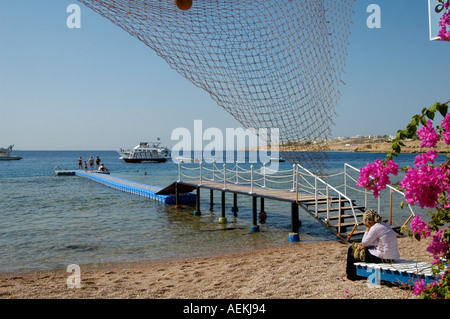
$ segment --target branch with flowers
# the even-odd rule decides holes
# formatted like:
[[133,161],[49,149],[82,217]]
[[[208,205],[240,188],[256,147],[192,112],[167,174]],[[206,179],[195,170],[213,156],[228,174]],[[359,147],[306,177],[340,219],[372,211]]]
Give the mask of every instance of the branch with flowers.
[[439,0],[440,4],[436,6],[435,10],[437,13],[444,12],[439,22],[440,29],[439,30],[438,37],[442,38],[441,39],[441,40],[450,41],[450,0]]
[[[431,217],[430,222],[425,223],[419,215],[411,219],[409,235],[419,240],[432,236],[432,241],[427,249],[433,256],[433,272],[439,280],[426,286],[423,281],[415,281],[413,293],[421,298],[450,298],[450,268],[447,263],[450,256],[450,230],[448,226],[450,221],[450,115],[448,108],[450,100],[444,103],[436,103],[428,108],[424,108],[421,114],[415,114],[404,130],[399,130],[393,140],[391,149],[383,161],[378,159],[361,169],[357,186],[373,191],[375,198],[390,182],[390,174],[397,175],[399,168],[393,158],[399,154],[404,145],[403,140],[419,136],[421,146],[427,151],[416,156],[413,167],[408,166],[401,168],[405,173],[403,179],[397,183],[397,188],[403,191],[408,205],[418,205],[423,209],[431,209],[429,213]],[[440,163],[436,163],[438,156],[435,146],[442,139],[447,146],[445,159]],[[435,117],[440,114],[443,118],[439,126],[433,124]]]

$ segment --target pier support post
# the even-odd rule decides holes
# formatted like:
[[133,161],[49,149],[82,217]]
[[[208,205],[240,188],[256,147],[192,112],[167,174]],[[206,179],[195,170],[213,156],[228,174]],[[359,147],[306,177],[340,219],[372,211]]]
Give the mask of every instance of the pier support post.
[[237,193],[233,193],[233,204],[232,211],[234,214],[234,216],[237,216],[238,209],[237,204]]
[[260,199],[260,211],[259,216],[260,222],[265,222],[265,221],[267,217],[266,212],[265,214],[264,203],[264,199],[262,196]]
[[175,209],[176,209],[180,208],[179,201],[179,185],[177,181],[175,184]]
[[256,196],[252,196],[252,214],[253,224],[251,227],[251,231],[253,232],[257,232],[260,230],[258,225],[257,224],[257,198]]
[[195,216],[199,216],[201,215],[200,204],[200,188],[198,185],[196,188],[196,208],[193,214]]
[[291,206],[291,232],[289,235],[289,241],[292,242],[296,242],[300,241],[299,235],[298,233],[299,221],[298,223],[299,217],[299,212],[298,203],[292,201]]
[[221,217],[219,218],[219,222],[220,224],[224,224],[227,223],[227,218],[225,216],[225,191],[222,191],[221,194]]
[[210,210],[211,212],[215,210],[213,208],[214,206],[214,196],[213,191],[214,190],[210,189]]

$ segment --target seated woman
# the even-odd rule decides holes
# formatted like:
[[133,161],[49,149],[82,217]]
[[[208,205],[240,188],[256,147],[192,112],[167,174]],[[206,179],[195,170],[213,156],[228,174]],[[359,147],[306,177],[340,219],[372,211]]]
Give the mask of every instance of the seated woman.
[[[373,209],[365,211],[363,218],[363,222],[366,227],[366,230],[361,243],[356,249],[360,250],[365,249],[365,258],[364,262],[369,263],[389,263],[400,257],[396,234],[389,225],[383,222],[381,216]],[[358,276],[356,273],[356,266],[353,264],[358,261],[354,259],[353,246],[350,246],[347,255],[347,263],[346,267],[347,279],[352,280],[356,280],[365,279],[365,277]]]
[[105,164],[101,164],[99,168],[98,169],[99,171],[104,172],[108,172],[108,169],[103,165]]

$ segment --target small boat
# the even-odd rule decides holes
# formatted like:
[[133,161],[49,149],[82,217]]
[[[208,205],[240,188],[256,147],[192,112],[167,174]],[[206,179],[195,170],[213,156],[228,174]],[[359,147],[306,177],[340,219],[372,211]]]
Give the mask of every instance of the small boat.
[[198,158],[182,157],[176,157],[176,158],[172,160],[176,163],[200,163],[200,160],[196,159]]
[[278,158],[274,157],[270,158],[270,161],[273,162],[285,162],[286,160],[282,157],[281,156]]
[[14,146],[15,145],[11,145],[7,148],[0,148],[0,160],[19,160],[23,158],[19,156],[12,156],[10,155]]
[[121,149],[117,152],[121,155],[120,159],[122,159],[128,163],[154,162],[165,162],[171,158],[168,148],[160,146],[160,142],[155,142],[151,143],[147,142],[139,142],[141,143],[132,149],[125,150]]

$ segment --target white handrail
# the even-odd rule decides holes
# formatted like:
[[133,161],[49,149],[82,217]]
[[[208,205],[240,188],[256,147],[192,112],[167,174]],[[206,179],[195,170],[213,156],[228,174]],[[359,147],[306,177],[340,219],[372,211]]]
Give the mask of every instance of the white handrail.
[[[341,192],[329,184],[319,177],[315,175],[311,172],[299,164],[297,164],[299,168],[303,169],[306,172],[316,179],[315,180],[320,182],[326,186],[327,191],[330,189],[337,193],[339,196],[344,198],[349,202],[353,216],[355,220],[355,223],[358,224],[356,213],[354,209],[353,203],[351,199]],[[315,194],[315,198],[316,216],[317,218],[318,212],[318,208],[317,210],[318,204],[317,187],[316,185]]]

